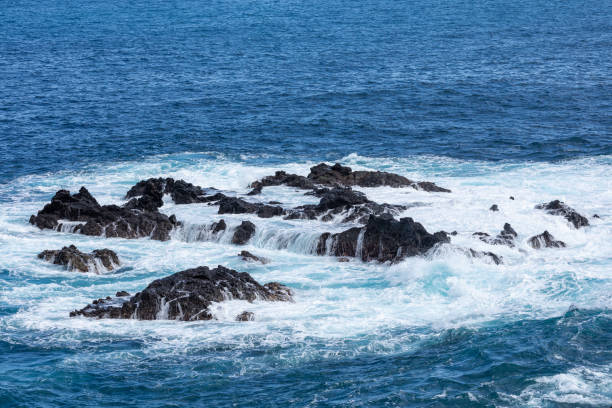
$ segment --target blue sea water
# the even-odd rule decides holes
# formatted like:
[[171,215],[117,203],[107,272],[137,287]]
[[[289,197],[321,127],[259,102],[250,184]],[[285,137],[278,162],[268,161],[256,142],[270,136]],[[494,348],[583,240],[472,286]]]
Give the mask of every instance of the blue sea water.
[[[0,1],[0,407],[196,406],[609,407],[612,401],[612,3],[591,1],[330,1],[251,0],[94,2]],[[219,216],[209,206],[165,204],[161,211],[175,215],[187,225],[169,241],[106,239],[36,229],[27,222],[61,187],[76,191],[83,184],[103,203],[120,203],[131,185],[146,177],[170,176],[244,195],[250,182],[282,168],[303,175],[319,161],[338,162],[360,169],[393,171],[416,180],[431,180],[454,191],[449,195],[401,189],[362,189],[373,201],[403,204],[424,203],[405,212],[431,230],[459,231],[452,244],[500,253],[506,262],[498,266],[467,258],[452,247],[393,265],[356,262],[341,263],[310,253],[317,234],[336,227],[317,222],[252,219],[259,231],[246,248],[271,259],[268,265],[244,264],[232,244],[195,240],[193,230]],[[193,266],[221,264],[249,273],[260,282],[281,281],[295,290],[295,303],[284,305],[233,301],[218,305],[213,322],[109,321],[67,317],[70,311],[119,290],[138,291],[155,279]],[[83,250],[108,247],[119,252],[125,266],[113,275],[77,274],[38,261],[36,253],[74,243]],[[589,217],[592,226],[579,230],[532,207],[559,198]],[[472,238],[473,231],[496,233],[509,221],[519,234],[517,248],[492,247]],[[267,188],[261,198],[298,206],[309,199],[289,187]],[[525,241],[546,229],[569,245],[564,249],[532,250]],[[246,307],[255,312],[256,321],[238,324],[232,318]],[[225,216],[230,225],[248,217]],[[500,213],[486,211],[493,202],[500,205]]]

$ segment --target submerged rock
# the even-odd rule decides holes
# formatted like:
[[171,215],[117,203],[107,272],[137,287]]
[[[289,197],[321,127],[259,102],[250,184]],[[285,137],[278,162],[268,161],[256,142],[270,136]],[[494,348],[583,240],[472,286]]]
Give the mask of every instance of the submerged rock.
[[247,243],[255,232],[256,227],[252,222],[248,221],[243,221],[235,230],[232,239],[232,244],[243,245]]
[[58,250],[46,250],[38,254],[39,258],[57,265],[63,265],[67,270],[83,272],[91,272],[100,273],[104,271],[111,271],[121,264],[116,253],[109,249],[101,249],[95,250],[90,253],[84,253],[78,250],[76,246],[71,245]]
[[564,203],[559,200],[555,200],[548,203],[540,204],[535,207],[537,209],[541,209],[546,210],[548,214],[562,216],[571,223],[577,228],[590,225],[588,219],[580,214],[572,208],[568,206]]
[[260,203],[251,203],[236,197],[226,197],[219,201],[219,207],[218,214],[236,214],[253,213],[262,218],[270,218],[274,216],[282,215],[283,211],[282,207],[278,206],[273,206]]
[[497,204],[493,204],[489,209],[491,211],[495,212],[499,211],[499,209]]
[[482,258],[487,259],[497,265],[501,264],[502,262],[502,257],[499,256],[492,252],[486,251],[477,251],[473,249],[470,248],[469,251],[470,256],[476,258]]
[[149,237],[156,240],[168,240],[171,231],[176,224],[175,218],[172,219],[156,210],[152,211],[135,207],[129,203],[122,207],[114,205],[100,205],[84,186],[77,193],[72,195],[66,190],[59,190],[48,204],[35,215],[31,216],[29,222],[43,229],[65,230],[86,235],[111,237],[134,238]]
[[245,311],[243,311],[243,312],[236,316],[236,321],[243,321],[241,322],[247,321],[251,321],[255,320],[255,316],[253,312]]
[[542,234],[536,235],[532,237],[528,240],[529,245],[535,249],[546,248],[559,248],[566,247],[566,245],[563,241],[559,241],[555,240],[553,236],[546,230]]
[[182,271],[161,279],[155,280],[142,291],[128,299],[118,297],[114,298],[100,299],[82,309],[71,312],[69,316],[80,316],[100,318],[134,319],[145,320],[163,320],[167,319],[188,321],[199,320],[209,320],[213,318],[209,308],[212,302],[220,302],[231,299],[246,300],[250,302],[255,300],[278,301],[292,301],[292,293],[290,289],[276,282],[272,282],[262,286],[247,273],[242,273],[220,266],[213,269],[204,266]]
[[269,263],[269,260],[265,258],[261,257],[259,257],[247,251],[243,250],[237,255],[239,256],[245,261],[250,261],[259,262],[263,264],[265,264]]
[[405,257],[423,254],[438,244],[450,242],[450,238],[442,231],[431,234],[419,223],[410,218],[402,218],[398,221],[388,214],[380,216],[370,216],[366,226],[361,228],[356,227],[337,234],[326,233],[321,235],[317,247],[317,254],[322,255],[357,257],[364,261],[377,260],[381,262],[401,260]]

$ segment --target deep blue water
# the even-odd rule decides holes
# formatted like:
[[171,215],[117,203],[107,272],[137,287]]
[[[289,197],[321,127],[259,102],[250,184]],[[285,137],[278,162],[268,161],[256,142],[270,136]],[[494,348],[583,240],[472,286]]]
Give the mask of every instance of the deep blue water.
[[480,159],[556,160],[612,153],[611,132],[612,4],[598,1],[372,1],[190,1],[81,2],[77,1],[5,1],[0,9],[0,118],[2,182],[16,175],[78,167],[93,161],[131,159],[162,153],[190,151],[214,151],[238,157],[242,153],[272,152],[280,158],[331,159],[356,151],[374,156],[397,156],[431,154]]
[[[612,405],[611,225],[612,215],[612,1],[396,1],[388,0],[334,1],[250,0],[93,2],[0,0],[0,245],[0,348],[0,407],[231,406],[606,407]],[[313,162],[343,160],[349,164],[434,179],[460,188],[449,202],[435,201],[430,214],[416,214],[437,228],[457,229],[468,236],[477,228],[499,231],[500,220],[471,215],[478,202],[461,191],[484,194],[482,204],[516,194],[519,207],[501,211],[521,233],[542,219],[530,210],[540,197],[565,199],[587,215],[601,215],[586,232],[577,232],[553,219],[545,226],[569,243],[567,252],[537,254],[517,251],[504,254],[510,263],[497,269],[461,260],[411,261],[402,266],[342,265],[302,253],[270,250],[272,265],[247,269],[258,279],[281,280],[298,291],[296,304],[274,313],[262,306],[262,320],[242,325],[227,319],[201,325],[178,322],[95,322],[68,318],[67,313],[90,299],[122,289],[138,290],[148,282],[200,262],[241,268],[233,247],[207,243],[110,240],[39,231],[27,225],[28,216],[50,199],[55,190],[86,185],[99,197],[114,203],[139,178],[168,175],[246,193],[246,184],[282,164],[304,172]],[[115,276],[75,276],[35,260],[36,251],[77,241],[89,250],[104,245],[117,249],[130,267]],[[457,211],[450,222],[441,211]]]

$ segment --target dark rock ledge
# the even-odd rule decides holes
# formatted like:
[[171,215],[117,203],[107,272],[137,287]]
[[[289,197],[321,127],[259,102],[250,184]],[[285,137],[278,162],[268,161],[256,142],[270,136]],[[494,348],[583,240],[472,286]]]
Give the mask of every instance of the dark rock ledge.
[[285,185],[302,189],[313,189],[318,186],[341,187],[359,186],[364,187],[378,187],[382,186],[399,187],[409,187],[430,192],[450,192],[450,190],[440,187],[431,182],[416,182],[397,174],[378,171],[354,171],[349,167],[343,166],[338,163],[331,166],[321,162],[319,165],[312,167],[308,176],[306,177],[294,174],[288,174],[283,171],[278,171],[272,176],[268,176],[249,185],[253,189],[248,195],[259,194],[263,187],[281,185]]
[[575,210],[559,200],[555,200],[548,203],[540,204],[535,207],[537,209],[541,209],[546,210],[548,214],[562,216],[578,229],[579,228],[590,225],[588,219],[580,214]]
[[63,265],[67,270],[83,272],[100,272],[97,266],[101,266],[109,272],[121,264],[116,253],[109,249],[99,249],[95,250],[90,253],[84,253],[78,250],[76,246],[71,245],[58,250],[46,250],[38,254],[38,258],[57,265]]
[[241,273],[221,266],[211,269],[205,266],[182,271],[161,279],[155,280],[142,291],[129,298],[126,296],[96,300],[82,309],[71,312],[70,317],[79,316],[102,318],[152,320],[178,320],[189,321],[214,319],[209,309],[212,302],[220,302],[233,299],[252,301],[258,300],[273,301],[292,301],[292,291],[287,287],[276,282],[272,282],[262,285],[257,282],[247,273]]
[[150,237],[151,239],[164,241],[169,239],[171,230],[177,225],[176,218],[161,213],[154,208],[141,201],[142,207],[132,200],[122,207],[115,205],[100,205],[84,186],[77,193],[72,195],[66,190],[59,190],[47,205],[35,215],[31,216],[29,222],[43,229],[62,230],[63,219],[75,223],[70,226],[70,231],[86,235],[111,237],[134,238]]
[[380,216],[371,216],[365,227],[355,227],[336,234],[325,233],[320,236],[316,251],[318,255],[329,255],[343,257],[357,257],[364,261],[376,260],[380,262],[390,261],[395,262],[407,257],[424,254],[437,244],[447,243],[451,241],[446,233],[441,231],[431,234],[419,223],[410,218],[402,218],[398,221],[388,214]]

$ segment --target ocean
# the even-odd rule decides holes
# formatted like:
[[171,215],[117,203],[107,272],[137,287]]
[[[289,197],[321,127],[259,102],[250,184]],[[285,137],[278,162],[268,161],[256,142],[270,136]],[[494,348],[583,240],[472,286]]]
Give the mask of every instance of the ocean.
[[[611,407],[612,400],[612,3],[589,1],[336,1],[213,1],[56,2],[0,1],[0,407],[197,407]],[[448,244],[392,264],[315,255],[318,238],[323,232],[339,232],[358,224],[258,217],[253,214],[218,214],[214,204],[175,204],[167,195],[160,211],[181,221],[168,240],[110,238],[39,229],[27,222],[62,188],[75,192],[84,185],[101,204],[124,204],[126,192],[138,181],[152,177],[171,177],[257,202],[279,201],[285,209],[320,201],[290,186],[266,187],[260,196],[247,196],[249,183],[280,170],[305,176],[319,162],[396,173],[414,180],[429,180],[453,192],[432,193],[407,187],[355,187],[373,201],[409,206],[400,216],[413,218],[430,231],[458,231]],[[230,300],[213,304],[213,321],[124,320],[69,317],[70,312],[122,289],[135,294],[152,281],[191,267],[221,265],[247,273],[260,282],[279,281],[294,290],[294,303]],[[103,274],[71,272],[36,258],[39,252],[73,244],[85,252],[108,247],[121,256],[122,268]],[[247,219],[258,227],[245,247],[232,244],[229,234],[214,240],[202,233],[203,226],[223,218],[230,229]],[[564,219],[533,207],[558,198],[589,219],[590,226],[576,229]],[[507,221],[517,231],[516,246],[490,245],[472,235],[479,230],[495,236]],[[568,246],[533,250],[527,239],[546,230]],[[463,248],[494,252],[504,259],[500,266],[467,256]],[[244,249],[270,260],[269,264],[246,263],[237,254]],[[255,321],[237,322],[234,317],[245,309],[255,313]]]

